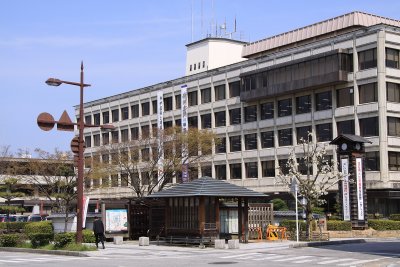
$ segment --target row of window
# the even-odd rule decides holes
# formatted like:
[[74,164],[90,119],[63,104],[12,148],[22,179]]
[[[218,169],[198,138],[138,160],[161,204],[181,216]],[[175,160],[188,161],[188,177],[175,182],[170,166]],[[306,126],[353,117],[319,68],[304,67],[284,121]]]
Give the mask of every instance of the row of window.
[[[121,120],[127,120],[131,118],[138,118],[141,116],[145,116],[150,115],[150,102],[149,101],[139,104],[134,104],[129,107],[128,106],[124,107],[112,109],[110,114],[108,110],[103,112],[85,116],[85,123],[97,125],[106,124],[113,122],[117,122]],[[214,86],[214,101],[222,100],[226,99],[226,90],[225,84]],[[240,96],[240,81],[228,83],[229,89],[229,98]],[[210,86],[209,88],[201,89],[201,103],[203,104],[211,102],[211,98],[212,92]],[[169,111],[173,110],[173,96],[164,97],[163,102],[164,111]],[[188,105],[191,106],[198,105],[197,91],[188,92]],[[175,96],[175,109],[181,109],[181,94]],[[152,114],[157,114],[157,100],[152,100]]]
[[[259,178],[258,162],[247,162],[243,165],[240,163],[232,163],[228,165],[224,164],[214,166],[215,174],[215,179],[226,180],[227,178],[227,170],[229,167],[230,179],[242,179],[242,167],[244,167],[245,173],[244,172],[245,178]],[[366,171],[380,171],[380,159],[378,150],[365,153],[365,160],[364,162]],[[110,180],[108,177],[101,180],[103,186],[107,185],[112,187],[123,186],[121,187],[128,186],[128,175],[122,173],[119,178],[118,175],[112,175]],[[274,160],[260,161],[261,167],[261,177],[275,177],[277,173]],[[204,176],[212,177],[212,166],[202,166],[200,171],[196,168],[190,168],[190,172],[189,176],[193,179]],[[389,170],[394,171],[400,171],[400,152],[388,152],[389,160]],[[136,179],[141,180],[142,184],[146,185],[150,183],[150,177],[148,172],[141,172],[140,174],[136,172]],[[288,170],[286,166],[287,159],[282,159],[277,161],[283,173],[287,173]],[[307,175],[307,169],[300,159],[297,159],[299,166],[298,166],[300,174]],[[100,181],[97,179],[93,181],[94,186],[99,186]],[[177,176],[178,183],[181,178],[181,174],[178,172]],[[327,156],[325,160],[329,161],[332,160],[332,156]],[[310,168],[309,172],[313,172],[313,168]],[[153,175],[155,180],[157,176]]]
[[203,70],[206,66],[205,61],[203,61],[202,64],[199,62],[196,64],[195,62],[194,64],[189,66],[189,71],[193,71],[191,70],[195,71],[196,69],[196,68],[200,70],[200,69],[202,65]]
[[[114,131],[110,133],[94,134],[92,139],[90,135],[85,137],[85,143],[86,147],[95,147],[112,143],[127,142],[147,138],[150,134],[150,125],[142,125],[144,126],[130,128],[130,140],[129,137],[129,129],[123,129],[119,131]],[[368,118],[359,119],[360,135],[364,137],[379,136],[379,122],[378,117],[370,117]],[[315,135],[318,142],[331,141],[333,136],[332,123],[315,124]],[[278,146],[288,146],[293,145],[293,130],[291,128],[277,130]],[[354,120],[337,121],[337,134],[355,134],[355,127]],[[260,140],[261,148],[270,148],[275,146],[275,139],[274,131],[265,131],[260,133]],[[400,118],[394,117],[387,117],[388,136],[400,136]],[[244,146],[245,150],[250,150],[257,149],[258,138],[256,133],[244,135]],[[312,133],[312,128],[310,124],[309,126],[296,127],[295,130],[297,144],[300,144],[302,139],[307,141],[308,133]],[[242,140],[241,135],[229,136],[229,144],[230,152],[242,151]],[[211,128],[211,114],[201,115],[202,128]],[[216,126],[220,126],[225,125],[225,115],[220,112],[215,113],[216,119]],[[221,144],[216,147],[216,153],[226,153],[226,138],[221,138]],[[172,127],[172,120],[163,126],[167,127]],[[153,137],[157,128],[157,124],[153,124]],[[240,123],[240,120],[231,120],[231,124]],[[193,126],[193,119],[191,124],[189,125]],[[180,123],[179,119],[176,123]]]

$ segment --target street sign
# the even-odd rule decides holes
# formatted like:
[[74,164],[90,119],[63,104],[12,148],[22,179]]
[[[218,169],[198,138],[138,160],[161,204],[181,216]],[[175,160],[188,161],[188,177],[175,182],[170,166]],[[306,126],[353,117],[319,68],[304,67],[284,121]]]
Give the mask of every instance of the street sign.
[[45,131],[49,131],[54,128],[55,122],[54,118],[51,114],[44,112],[40,114],[39,115],[37,118],[37,123],[40,129],[44,130]]

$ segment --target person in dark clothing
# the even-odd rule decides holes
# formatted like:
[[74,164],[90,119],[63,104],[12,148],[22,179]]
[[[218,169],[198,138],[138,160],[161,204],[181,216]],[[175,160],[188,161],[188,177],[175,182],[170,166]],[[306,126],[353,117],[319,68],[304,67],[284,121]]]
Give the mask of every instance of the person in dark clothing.
[[98,249],[98,245],[99,241],[101,242],[103,250],[104,248],[105,250],[104,241],[104,225],[102,221],[96,216],[93,225],[93,230],[95,237],[96,246]]

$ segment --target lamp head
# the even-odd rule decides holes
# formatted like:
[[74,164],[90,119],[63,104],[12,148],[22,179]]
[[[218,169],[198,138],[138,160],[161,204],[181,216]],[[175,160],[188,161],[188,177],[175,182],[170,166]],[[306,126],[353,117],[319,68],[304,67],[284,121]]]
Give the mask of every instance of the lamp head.
[[45,83],[50,86],[60,86],[62,83],[62,81],[58,79],[54,78],[49,78]]

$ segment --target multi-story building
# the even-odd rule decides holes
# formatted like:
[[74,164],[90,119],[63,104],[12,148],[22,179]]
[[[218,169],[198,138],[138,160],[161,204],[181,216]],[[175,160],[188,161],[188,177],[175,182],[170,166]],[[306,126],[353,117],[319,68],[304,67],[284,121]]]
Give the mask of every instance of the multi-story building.
[[[400,21],[360,12],[353,12],[251,43],[245,43],[223,38],[207,38],[188,45],[186,76],[143,88],[85,103],[84,107],[85,119],[98,124],[111,123],[118,129],[111,133],[102,133],[95,129],[85,129],[86,156],[90,156],[101,146],[110,142],[123,142],[137,139],[142,131],[147,131],[157,126],[157,92],[163,91],[164,107],[164,127],[181,124],[181,87],[186,84],[188,95],[188,122],[190,126],[214,131],[224,142],[213,149],[212,159],[198,167],[199,176],[207,175],[267,193],[286,192],[287,188],[281,187],[276,179],[276,168],[287,160],[290,151],[308,131],[313,132],[317,142],[329,144],[339,133],[348,133],[363,136],[373,143],[366,145],[366,175],[369,213],[400,213],[400,62],[399,58],[400,44]],[[133,194],[119,183],[116,187],[107,189],[119,197]],[[335,146],[328,146],[329,154],[336,160]],[[101,189],[92,191],[93,197],[103,197]]]

